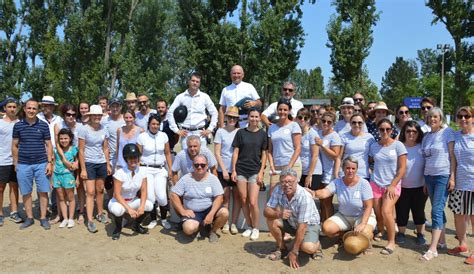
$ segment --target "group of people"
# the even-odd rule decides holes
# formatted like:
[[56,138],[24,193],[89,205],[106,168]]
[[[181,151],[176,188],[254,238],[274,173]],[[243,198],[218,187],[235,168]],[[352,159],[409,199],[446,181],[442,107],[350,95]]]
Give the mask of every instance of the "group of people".
[[[239,234],[238,217],[242,210],[246,226],[240,234],[253,240],[259,240],[261,212],[259,206],[260,192],[268,187],[268,200],[263,212],[269,231],[276,241],[277,250],[268,257],[273,260],[288,258],[291,267],[297,268],[299,251],[303,251],[316,260],[323,257],[319,236],[340,237],[349,231],[343,238],[345,249],[354,253],[367,252],[372,240],[379,241],[386,236],[387,244],[379,253],[389,255],[407,240],[405,234],[410,210],[416,227],[416,244],[425,245],[425,204],[428,196],[431,202],[431,242],[420,259],[428,261],[438,257],[438,248],[446,248],[444,208],[447,202],[454,215],[458,246],[448,250],[451,255],[469,252],[466,236],[470,223],[474,223],[474,135],[471,106],[460,107],[455,115],[460,131],[455,131],[447,126],[443,112],[430,97],[421,101],[421,119],[413,121],[409,107],[402,105],[396,109],[394,123],[390,118],[393,113],[384,102],[366,102],[361,92],[345,98],[338,107],[340,120],[334,107],[314,105],[307,108],[295,98],[296,85],[288,81],[282,85],[281,98],[261,112],[262,101],[254,87],[243,81],[244,69],[237,65],[230,69],[231,84],[222,90],[218,109],[208,95],[200,90],[201,75],[194,73],[189,78],[187,90],[177,96],[169,107],[165,100],[159,99],[154,110],[147,95],[128,93],[124,99],[100,97],[97,105],[81,102],[78,106],[62,103],[59,116],[54,113],[57,104],[52,96],[44,96],[40,102],[30,98],[20,107],[15,98],[8,98],[3,102],[4,116],[0,121],[0,201],[2,206],[5,187],[9,185],[10,219],[24,229],[33,225],[32,194],[34,181],[40,204],[40,226],[49,230],[52,223],[59,223],[60,228],[73,228],[77,222],[86,224],[88,232],[98,232],[97,222],[106,223],[113,219],[115,226],[112,239],[119,240],[123,225],[131,218],[133,231],[144,234],[160,223],[166,229],[172,228],[173,219],[180,223],[185,234],[207,236],[212,243],[219,241],[219,233]],[[361,237],[369,244],[363,248],[352,247],[351,237]],[[26,216],[21,217],[18,207],[20,191]],[[49,220],[47,214],[48,203],[57,216]],[[214,150],[208,149],[209,136],[213,136]],[[284,242],[294,236],[291,251]],[[0,210],[0,227],[4,224],[3,206]],[[474,265],[474,258],[471,254],[464,262]],[[339,202],[336,213],[333,203],[334,194]],[[264,178],[267,169],[270,180],[265,185]],[[182,151],[174,151],[179,141]],[[105,199],[109,215],[104,212]]]

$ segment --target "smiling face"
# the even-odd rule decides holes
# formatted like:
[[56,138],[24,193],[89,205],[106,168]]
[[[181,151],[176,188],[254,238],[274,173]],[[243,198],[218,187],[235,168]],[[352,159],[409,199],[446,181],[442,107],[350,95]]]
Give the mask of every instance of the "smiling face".
[[411,143],[416,144],[418,138],[418,134],[419,134],[415,127],[406,127],[405,132],[405,137],[407,142]]
[[289,106],[285,104],[279,104],[277,108],[277,113],[280,118],[280,121],[286,120],[288,117],[288,115],[290,112]]
[[390,123],[384,122],[378,126],[378,130],[380,135],[381,140],[387,140],[390,138],[392,131],[392,127]]
[[28,101],[23,108],[24,111],[27,119],[32,120],[34,120],[35,119],[38,112],[38,106],[39,106],[38,102],[34,101]]
[[401,107],[400,107],[397,113],[398,120],[402,122],[405,122],[410,120],[411,115],[410,115],[408,107],[404,106],[403,106]]
[[153,119],[149,122],[148,127],[149,131],[153,134],[155,134],[159,131],[160,127],[160,123],[157,119]]
[[341,109],[341,113],[344,117],[344,118],[347,122],[353,114],[354,112],[354,107],[352,106],[342,106]]
[[120,115],[122,107],[121,104],[117,103],[113,103],[109,108],[111,112],[112,116],[115,116],[113,117]]
[[381,109],[377,109],[376,111],[375,109],[375,120],[378,121],[382,120],[382,119],[387,117],[388,113],[386,110]]
[[456,117],[456,120],[461,129],[466,130],[470,127],[472,127],[472,118],[471,114],[464,110],[460,110],[462,111],[459,111]]
[[149,102],[148,101],[148,97],[144,95],[138,97],[138,102],[139,110],[144,113],[147,111]]
[[331,130],[333,126],[333,122],[335,122],[328,116],[324,115],[321,119],[321,127],[325,133]]
[[355,116],[350,120],[351,132],[354,135],[358,135],[362,132],[364,123],[364,120],[359,116]]
[[200,151],[200,141],[198,140],[190,140],[187,144],[187,150],[190,157],[194,157],[198,155]]
[[90,123],[94,125],[99,125],[102,118],[102,115],[93,114],[88,116],[90,117],[89,119]]
[[16,116],[17,104],[14,102],[9,102],[11,103],[7,103],[4,108],[5,110],[6,115],[11,118]]
[[282,89],[282,97],[289,99],[292,99],[295,93],[295,88],[293,84],[289,83],[285,83]]
[[135,118],[130,112],[126,112],[123,117],[125,122],[126,126],[133,126],[135,122]]
[[139,163],[139,157],[129,157],[125,160],[127,164],[129,170],[134,170],[138,167]]
[[283,192],[287,195],[292,195],[296,192],[297,186],[297,178],[293,176],[289,175],[288,175],[280,178],[280,183],[282,187]]
[[69,110],[68,109],[64,115],[64,119],[67,124],[71,124],[75,122],[76,118],[76,112],[74,110],[70,109]]
[[430,110],[434,107],[431,103],[424,101],[421,105],[421,112],[424,118],[425,117],[426,117],[429,110]]
[[427,120],[428,124],[433,132],[436,131],[441,128],[442,122],[442,118],[439,113],[433,113],[430,115],[428,115]]
[[61,147],[66,148],[70,146],[72,140],[71,139],[69,135],[67,134],[60,134],[59,137],[59,142],[61,146]]
[[258,126],[259,123],[261,119],[260,117],[260,113],[257,111],[250,111],[248,115],[249,126]]
[[242,67],[237,65],[235,66],[233,66],[230,73],[232,82],[237,85],[241,83],[244,77],[244,72]]
[[206,157],[202,156],[198,156],[194,158],[193,163],[194,173],[199,176],[204,176],[207,171],[207,161]]
[[156,104],[157,107],[157,111],[161,117],[165,117],[167,113],[167,106],[165,102],[163,101],[158,101]]
[[358,168],[357,164],[346,160],[343,165],[344,176],[348,179],[353,179],[356,177]]
[[81,116],[85,116],[88,111],[89,113],[89,105],[86,103],[82,103],[79,105],[79,109]]

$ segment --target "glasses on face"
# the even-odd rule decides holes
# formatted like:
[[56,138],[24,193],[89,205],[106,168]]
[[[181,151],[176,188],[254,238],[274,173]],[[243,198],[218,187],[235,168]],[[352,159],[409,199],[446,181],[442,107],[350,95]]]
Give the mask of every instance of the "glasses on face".
[[290,180],[282,180],[280,183],[283,185],[291,185],[296,182],[293,180],[294,181]]
[[365,99],[361,98],[354,98],[352,99],[356,102],[361,102]]
[[138,101],[139,104],[147,104],[148,103],[147,99],[146,101]]
[[363,125],[363,122],[361,121],[352,121],[351,124],[354,125]]
[[404,132],[407,134],[416,134],[419,133],[415,130],[411,130],[409,129]]
[[307,120],[310,118],[306,116],[302,116],[300,115],[296,117],[300,120]]
[[422,106],[421,109],[424,110],[429,110],[433,107],[429,106]]
[[320,121],[324,124],[326,124],[331,125],[332,123],[332,121],[330,120],[324,120],[324,119]]
[[65,116],[68,117],[75,117],[76,115],[76,113],[70,113],[69,112],[65,113]]
[[354,113],[358,113],[361,112],[361,109],[354,109]]
[[408,114],[410,112],[408,111],[403,111],[401,110],[397,113],[400,115]]
[[295,90],[293,89],[287,88],[283,88],[283,91],[287,91],[292,92]]
[[196,163],[192,165],[196,168],[204,168],[208,165],[204,163]]
[[227,119],[230,120],[238,120],[239,118],[240,117],[228,116],[227,115]]
[[465,114],[466,115],[458,114],[457,117],[457,119],[462,120],[463,118],[466,119],[466,120],[471,118],[471,115]]
[[310,110],[311,113],[314,114],[318,113],[318,110]]
[[393,129],[391,128],[379,128],[379,130],[378,128],[379,132],[389,132]]

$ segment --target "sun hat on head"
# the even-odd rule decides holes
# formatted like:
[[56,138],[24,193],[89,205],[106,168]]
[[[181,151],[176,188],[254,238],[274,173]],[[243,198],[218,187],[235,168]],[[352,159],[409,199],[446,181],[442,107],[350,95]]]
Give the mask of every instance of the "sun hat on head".
[[47,105],[58,105],[55,101],[54,97],[46,95],[47,96],[43,96],[41,101],[40,104]]
[[226,110],[225,115],[228,116],[235,117],[239,117],[239,111],[238,107],[234,106],[230,106],[226,108]]
[[136,101],[137,99],[137,98],[134,92],[131,92],[126,94],[126,99],[125,97],[124,101]]
[[342,104],[338,107],[340,108],[348,106],[350,107],[354,107],[354,102],[353,98],[349,97],[345,97],[342,101]]
[[103,115],[102,109],[100,105],[91,105],[90,107],[90,111],[85,114],[86,115]]
[[376,105],[373,110],[370,111],[370,113],[375,113],[376,110],[383,110],[387,111],[388,114],[393,114],[393,113],[387,106],[385,102],[381,101],[378,101]]

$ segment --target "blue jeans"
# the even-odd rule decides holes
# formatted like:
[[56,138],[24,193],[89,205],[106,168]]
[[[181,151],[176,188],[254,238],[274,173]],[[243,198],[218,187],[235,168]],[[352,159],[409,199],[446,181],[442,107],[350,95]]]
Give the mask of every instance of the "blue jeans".
[[440,230],[444,228],[444,224],[447,222],[444,210],[447,201],[448,193],[447,187],[448,185],[449,175],[443,175],[431,176],[425,175],[425,183],[427,187],[428,193],[432,207],[431,213],[432,221],[432,229],[438,229]]

